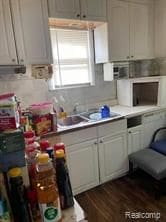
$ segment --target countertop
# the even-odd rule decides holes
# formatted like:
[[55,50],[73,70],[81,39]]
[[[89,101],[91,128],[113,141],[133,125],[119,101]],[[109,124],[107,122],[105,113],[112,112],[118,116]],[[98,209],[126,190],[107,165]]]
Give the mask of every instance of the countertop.
[[148,113],[156,111],[159,111],[166,110],[166,107],[164,106],[158,106],[148,105],[131,107],[118,105],[114,105],[116,106],[111,106],[110,109],[111,111],[116,113],[120,115],[113,118],[108,118],[96,121],[85,122],[67,127],[59,127],[57,131],[58,132],[51,132],[43,136],[42,137],[42,138],[50,136],[57,135],[63,133],[67,133],[73,131],[90,127],[97,125],[111,122],[119,120],[124,118],[128,118],[133,117],[138,115],[142,115]]
[[117,105],[115,106],[110,107],[111,111],[112,111],[119,114],[124,117],[127,118],[132,117],[138,115],[143,115],[143,114],[151,112],[158,111],[166,110],[166,107],[154,106],[151,105],[141,106],[130,107],[126,106]]
[[74,200],[74,206],[70,208],[63,211],[63,220],[61,221],[66,222],[87,222],[87,220],[85,220],[85,215],[83,210],[77,202],[78,201]]

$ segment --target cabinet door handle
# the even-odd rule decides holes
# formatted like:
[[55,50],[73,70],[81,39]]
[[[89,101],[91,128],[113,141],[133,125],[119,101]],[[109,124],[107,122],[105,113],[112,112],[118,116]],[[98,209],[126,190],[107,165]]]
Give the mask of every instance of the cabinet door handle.
[[132,58],[134,58],[133,54],[131,57]]
[[77,18],[80,17],[80,14],[77,14],[76,16]]
[[17,60],[13,59],[12,58],[12,62],[15,62]]
[[22,60],[21,58],[20,62],[24,62],[23,58]]
[[94,142],[94,145],[97,145],[97,142]]
[[81,16],[84,18],[86,18],[86,15]]
[[125,58],[129,59],[131,57],[128,56]]
[[100,140],[100,143],[103,143],[103,140]]

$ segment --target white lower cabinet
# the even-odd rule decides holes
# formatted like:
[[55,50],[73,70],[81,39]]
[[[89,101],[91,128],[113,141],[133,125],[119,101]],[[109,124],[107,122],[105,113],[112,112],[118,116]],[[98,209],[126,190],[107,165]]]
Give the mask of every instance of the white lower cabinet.
[[128,165],[127,152],[126,133],[122,133],[112,136],[106,136],[100,139],[99,146],[99,160],[100,178],[100,183],[103,183],[110,180],[121,176],[128,171]]
[[142,149],[144,148],[143,145],[143,129],[142,125],[138,125],[140,126],[136,126],[128,129],[128,155],[132,153]]
[[80,193],[112,179],[119,177],[128,171],[127,148],[127,141],[126,137],[127,133],[127,125],[126,120],[119,120],[109,123],[108,123],[95,127],[88,128],[61,135],[61,139],[66,145],[67,162],[68,166],[71,183],[74,195]]
[[98,150],[97,141],[95,140],[92,140],[78,144],[71,145],[67,147],[67,160],[70,176],[73,191],[74,195],[89,189],[98,185],[99,185],[98,158]]

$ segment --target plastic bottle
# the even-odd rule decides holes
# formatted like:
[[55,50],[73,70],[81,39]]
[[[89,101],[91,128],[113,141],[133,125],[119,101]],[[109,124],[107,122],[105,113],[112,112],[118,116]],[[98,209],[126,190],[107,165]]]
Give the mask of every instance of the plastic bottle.
[[42,153],[48,153],[49,157],[52,158],[53,158],[53,147],[51,147],[49,141],[47,140],[44,140],[40,141],[40,149]]
[[107,105],[103,105],[105,106],[101,107],[101,116],[102,118],[106,118],[110,117],[110,109]]
[[60,222],[62,217],[61,213],[59,197],[58,189],[54,178],[54,170],[51,159],[49,159],[49,155],[47,153],[43,153],[38,155],[37,162],[36,171],[37,169],[37,193],[40,211],[41,213],[43,222]]
[[74,203],[72,191],[69,175],[68,170],[66,163],[64,150],[57,150],[55,154],[56,158],[56,172],[57,182],[59,193],[61,205],[61,208],[64,209],[68,208],[74,205]]
[[11,206],[13,211],[14,221],[17,222],[30,222],[30,217],[29,215],[27,202],[25,196],[25,192],[23,184],[23,179],[21,173],[21,169],[19,168],[12,168],[12,169],[8,171],[8,172],[10,179],[9,178],[10,184],[10,190],[11,202]]
[[54,146],[54,152],[56,152],[58,150],[64,150],[64,154],[65,152],[65,147],[64,143],[60,142],[61,143],[56,143]]
[[32,190],[28,190],[27,192],[27,196],[30,209],[31,213],[31,218],[32,216],[33,221],[41,221],[41,217],[38,203],[37,194],[36,190],[34,189]]

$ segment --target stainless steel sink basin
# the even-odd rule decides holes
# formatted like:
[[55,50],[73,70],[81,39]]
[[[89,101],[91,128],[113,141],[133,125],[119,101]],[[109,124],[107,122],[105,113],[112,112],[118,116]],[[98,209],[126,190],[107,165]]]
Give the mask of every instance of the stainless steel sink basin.
[[58,119],[58,125],[61,126],[71,126],[84,122],[88,122],[88,120],[83,117],[79,115],[71,115],[73,116],[69,116],[67,117],[62,119]]
[[[100,111],[97,109],[96,110],[88,111],[84,113],[81,113],[80,115],[90,120],[101,120],[102,119]],[[121,115],[118,114],[113,112],[110,112],[110,117],[107,118],[113,118]]]

